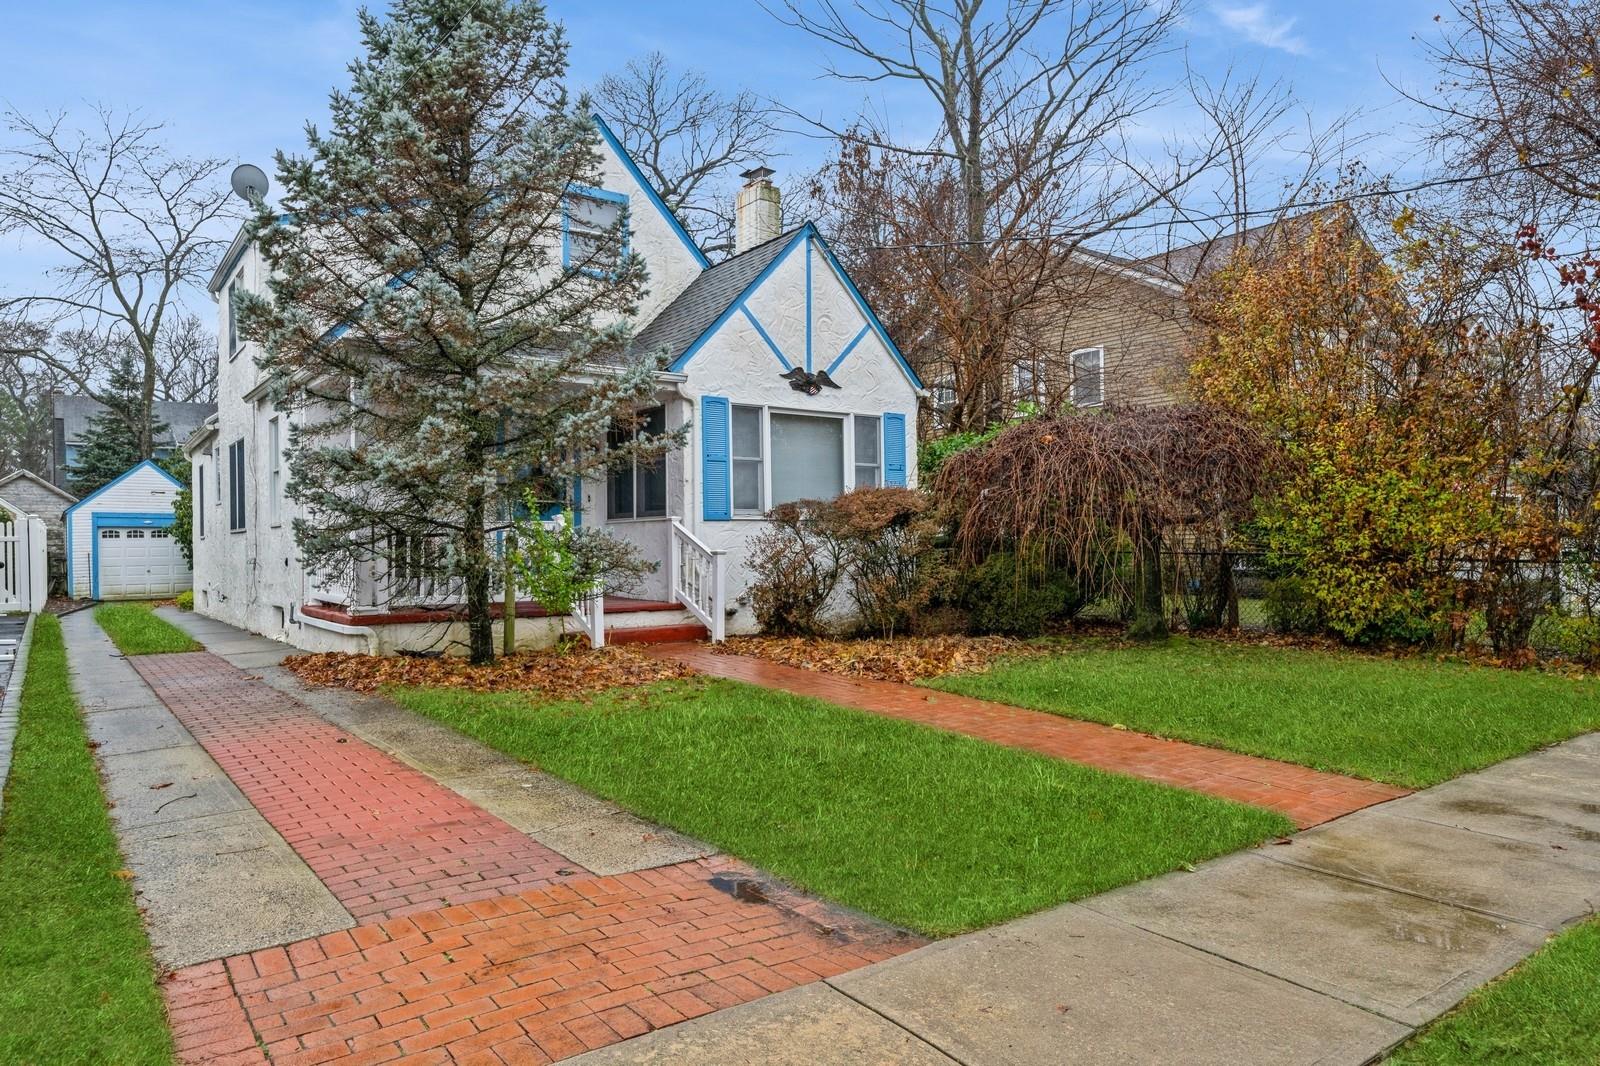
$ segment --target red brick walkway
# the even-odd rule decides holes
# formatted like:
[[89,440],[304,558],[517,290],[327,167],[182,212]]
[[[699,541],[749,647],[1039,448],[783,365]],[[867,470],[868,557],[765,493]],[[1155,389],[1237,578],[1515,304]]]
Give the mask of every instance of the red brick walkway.
[[726,861],[700,860],[643,872],[554,884],[547,888],[404,917],[185,969],[167,983],[168,1004],[182,1062],[264,1064],[263,1048],[275,1066],[318,1062],[546,1063],[874,962],[916,947],[920,941],[799,897],[741,898],[749,869]]
[[517,892],[585,871],[437,782],[326,722],[306,708],[211,653],[139,656],[129,660],[163,701],[262,814],[357,919],[390,917]]
[[645,652],[679,661],[700,672],[816,698],[1101,768],[1273,809],[1290,817],[1303,829],[1409,793],[1404,789],[1285,763],[1228,752],[1050,714],[897,683],[858,679],[796,668],[749,656],[721,654],[702,644],[669,644],[642,647]]
[[329,724],[293,700],[207,652],[131,659],[155,692],[362,924],[314,939],[186,968],[170,976],[165,992],[179,1057],[185,1063],[221,1063],[410,1062],[545,1063],[910,950],[922,941],[831,905],[769,884],[744,865],[723,856],[612,877],[595,877],[432,780]]

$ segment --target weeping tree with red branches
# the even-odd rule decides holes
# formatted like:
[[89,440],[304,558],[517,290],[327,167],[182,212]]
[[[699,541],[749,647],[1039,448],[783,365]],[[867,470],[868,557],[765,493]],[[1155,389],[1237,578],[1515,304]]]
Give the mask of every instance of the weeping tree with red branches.
[[934,497],[952,510],[957,558],[969,565],[995,551],[1012,551],[1038,565],[1089,571],[1113,551],[1131,548],[1134,560],[1134,637],[1159,638],[1168,634],[1161,569],[1162,547],[1182,537],[1214,537],[1220,541],[1252,514],[1255,499],[1271,490],[1282,462],[1277,446],[1249,422],[1211,406],[1181,405],[1171,407],[1112,409],[1028,420],[1004,432],[984,446],[956,454],[941,467],[932,487]]

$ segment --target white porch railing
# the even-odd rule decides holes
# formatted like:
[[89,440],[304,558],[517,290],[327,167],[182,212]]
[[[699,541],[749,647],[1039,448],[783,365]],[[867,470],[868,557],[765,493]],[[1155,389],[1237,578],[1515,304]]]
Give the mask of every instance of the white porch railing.
[[685,606],[709,630],[713,643],[725,640],[726,606],[726,552],[711,549],[692,534],[676,517],[670,523],[671,533],[668,548],[668,566],[669,588],[674,599]]
[[[448,573],[449,535],[404,536],[386,535],[374,545],[370,559],[350,563],[342,572],[311,587],[310,598],[341,606],[353,614],[381,614],[403,609],[448,609],[466,603],[465,580]],[[572,615],[595,648],[604,645],[604,596],[597,593],[584,598],[573,608]],[[497,603],[504,599],[504,529],[487,532],[491,557],[490,602]],[[559,515],[542,523],[551,533],[560,529],[565,518]]]
[[43,519],[22,513],[20,509],[0,501],[0,612],[36,613],[44,608],[48,594],[46,531]]

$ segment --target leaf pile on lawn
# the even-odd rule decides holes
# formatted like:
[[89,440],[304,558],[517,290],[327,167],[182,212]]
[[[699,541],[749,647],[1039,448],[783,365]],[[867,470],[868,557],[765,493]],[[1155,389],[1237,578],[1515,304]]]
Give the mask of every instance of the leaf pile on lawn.
[[372,692],[391,686],[464,689],[476,692],[532,691],[557,699],[571,699],[606,690],[689,676],[693,672],[678,664],[661,661],[626,647],[610,647],[597,651],[586,649],[523,652],[475,667],[462,657],[386,657],[346,653],[320,653],[287,658],[282,664],[308,685]]
[[1001,657],[1038,653],[1042,648],[1010,638],[945,635],[886,639],[832,639],[808,637],[739,637],[714,647],[720,652],[761,658],[798,668],[869,679],[904,683],[956,673],[980,672]]

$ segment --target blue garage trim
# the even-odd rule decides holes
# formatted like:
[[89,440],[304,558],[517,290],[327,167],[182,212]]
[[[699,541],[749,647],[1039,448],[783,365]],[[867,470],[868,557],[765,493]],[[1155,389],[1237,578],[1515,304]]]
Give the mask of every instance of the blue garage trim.
[[672,211],[667,206],[604,120],[596,114],[591,116],[598,131],[634,179],[644,191],[648,199],[673,230],[685,247],[693,256],[703,270],[711,265],[704,253],[694,241]]
[[909,365],[885,328],[850,277],[814,226],[808,222],[807,227],[829,264],[843,282],[858,308],[894,358],[907,378],[914,387],[920,390],[924,388],[922,381]]
[[811,244],[806,244],[805,267],[805,368],[808,373],[812,371],[813,357],[813,284]]
[[[173,486],[181,490],[182,482],[153,460],[146,459],[68,508],[63,514],[67,560],[67,593],[69,597],[74,596],[74,556],[73,517],[76,511],[90,504],[100,495],[119,485],[139,471],[148,467],[167,479]],[[97,565],[91,568],[91,588],[97,587],[98,578]],[[98,550],[92,545],[92,551]]]
[[151,513],[141,514],[107,512],[91,515],[91,599],[100,599],[99,582],[99,532],[102,527],[124,527],[153,528],[170,527],[175,523],[175,517],[172,513],[162,514]]
[[825,370],[830,376],[844,361],[865,336],[871,331],[871,323],[863,325],[861,329]]

